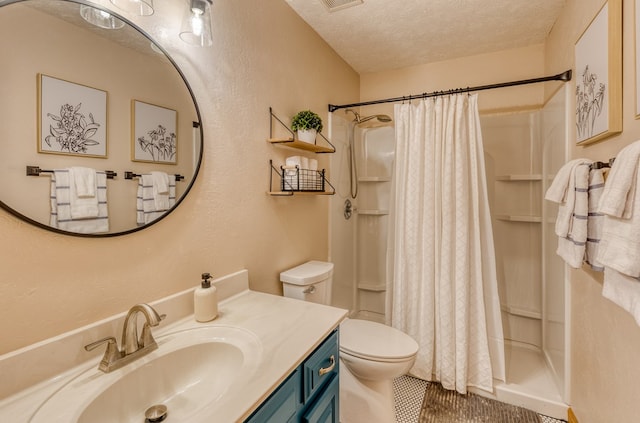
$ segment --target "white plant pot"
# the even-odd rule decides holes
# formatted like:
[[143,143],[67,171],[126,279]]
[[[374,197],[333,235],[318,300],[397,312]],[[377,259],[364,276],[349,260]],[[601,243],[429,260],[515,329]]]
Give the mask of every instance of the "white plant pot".
[[316,137],[318,132],[314,129],[309,129],[307,130],[297,130],[297,136],[299,140],[308,143],[315,144]]

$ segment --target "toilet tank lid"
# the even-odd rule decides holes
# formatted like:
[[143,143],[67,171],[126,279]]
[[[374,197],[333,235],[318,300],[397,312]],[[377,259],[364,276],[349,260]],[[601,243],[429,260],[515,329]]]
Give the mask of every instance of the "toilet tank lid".
[[280,273],[280,281],[283,282],[299,285],[308,285],[325,280],[332,276],[333,268],[333,263],[318,261],[310,261]]

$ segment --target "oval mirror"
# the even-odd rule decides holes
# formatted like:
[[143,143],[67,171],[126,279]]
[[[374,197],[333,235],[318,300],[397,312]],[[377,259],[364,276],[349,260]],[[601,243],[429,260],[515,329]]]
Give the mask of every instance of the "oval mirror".
[[79,0],[2,0],[0,4],[0,53],[2,60],[0,71],[0,207],[33,224],[56,232],[78,236],[101,237],[127,234],[156,223],[177,207],[190,190],[199,170],[203,149],[199,110],[187,81],[172,59],[142,31],[122,16],[96,8]]

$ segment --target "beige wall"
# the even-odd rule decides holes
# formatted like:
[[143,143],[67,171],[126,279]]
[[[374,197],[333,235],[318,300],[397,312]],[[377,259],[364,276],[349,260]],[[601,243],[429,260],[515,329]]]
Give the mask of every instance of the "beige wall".
[[[571,332],[572,336],[571,347],[572,374],[571,383],[571,405],[580,423],[628,422],[638,421],[640,414],[640,403],[637,396],[640,391],[640,367],[638,361],[640,346],[640,329],[629,314],[601,296],[603,275],[583,269],[571,271]],[[635,119],[635,103],[634,0],[623,0],[623,132],[592,145],[572,148],[571,153],[572,158],[584,157],[604,161],[615,156],[620,149],[640,138],[640,121]],[[605,2],[601,0],[568,0],[565,10],[551,32],[546,45],[546,69],[549,70],[574,66],[573,45]]]
[[[544,46],[540,44],[523,48],[473,56],[452,60],[415,66],[396,70],[361,75],[361,96],[363,101],[397,97],[407,95],[490,84],[537,77],[544,75]],[[497,111],[506,108],[527,108],[538,107],[543,104],[543,92],[539,85],[518,86],[498,90],[484,91],[479,95],[479,105],[481,112]],[[384,113],[393,114],[393,104],[383,104],[367,107],[367,113]],[[556,88],[559,83],[548,83]],[[561,68],[556,74],[566,70]]]
[[[281,293],[278,272],[308,259],[326,259],[328,247],[328,198],[324,196],[268,197],[269,158],[282,162],[284,157],[297,153],[266,144],[269,133],[269,105],[286,121],[300,109],[311,108],[327,119],[327,104],[351,102],[359,98],[359,77],[282,1],[236,0],[213,2],[214,46],[204,49],[185,45],[178,38],[183,2],[156,2],[156,13],[151,17],[133,19],[145,30],[153,34],[181,66],[194,91],[202,113],[205,138],[203,167],[191,193],[176,211],[156,225],[137,233],[109,239],[89,239],[61,236],[27,224],[0,209],[0,353],[4,353],[127,310],[134,303],[150,301],[198,285],[201,272],[208,271],[217,276],[248,268],[253,289],[274,293]],[[321,167],[328,167],[328,156],[318,156]]]

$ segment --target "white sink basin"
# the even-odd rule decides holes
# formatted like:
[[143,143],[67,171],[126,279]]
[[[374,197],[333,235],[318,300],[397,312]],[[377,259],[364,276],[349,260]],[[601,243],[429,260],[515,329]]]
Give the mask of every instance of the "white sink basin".
[[257,337],[249,331],[228,326],[208,326],[174,332],[156,338],[159,348],[151,353],[107,375],[94,368],[83,372],[68,382],[44,402],[30,419],[30,423],[59,422],[90,423],[112,422],[124,423],[133,422],[140,423],[145,421],[145,411],[152,406],[161,404],[167,407],[167,417],[164,422],[183,422],[196,421],[199,414],[214,415],[217,408],[223,406],[227,399],[240,394],[243,387],[250,382],[262,359],[262,346]]

